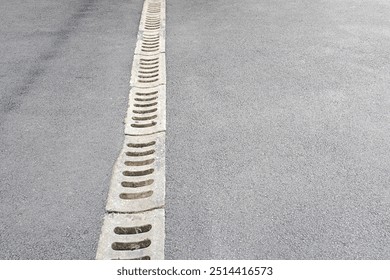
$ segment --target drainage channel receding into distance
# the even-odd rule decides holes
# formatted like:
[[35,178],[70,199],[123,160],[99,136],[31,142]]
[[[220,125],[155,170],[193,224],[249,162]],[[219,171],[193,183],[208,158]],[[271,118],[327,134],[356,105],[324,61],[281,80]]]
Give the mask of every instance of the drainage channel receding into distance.
[[147,260],[164,259],[164,241],[165,237],[164,226],[165,214],[164,210],[165,198],[165,148],[166,112],[165,39],[165,0],[145,0],[140,23],[137,43],[133,60],[130,83],[129,105],[125,122],[125,142],[113,169],[106,208],[106,212],[99,241],[96,259]]

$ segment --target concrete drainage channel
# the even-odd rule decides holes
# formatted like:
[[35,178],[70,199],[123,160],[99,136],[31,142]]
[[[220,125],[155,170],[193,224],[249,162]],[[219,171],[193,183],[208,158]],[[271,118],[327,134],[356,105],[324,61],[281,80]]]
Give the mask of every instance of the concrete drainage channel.
[[125,123],[125,142],[122,150],[114,166],[103,225],[97,252],[96,259],[164,259],[164,242],[165,236],[164,225],[165,213],[163,208],[165,199],[165,94],[166,90],[165,65],[165,0],[145,0],[140,25],[137,44],[133,61],[130,83],[129,106]]

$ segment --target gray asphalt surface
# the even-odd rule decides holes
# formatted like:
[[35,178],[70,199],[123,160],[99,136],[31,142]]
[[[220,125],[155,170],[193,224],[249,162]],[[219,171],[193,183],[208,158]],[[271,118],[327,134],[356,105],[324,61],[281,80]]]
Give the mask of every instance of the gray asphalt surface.
[[75,0],[71,1],[47,0],[4,1],[0,1],[0,164],[0,259],[94,259],[102,222],[112,168],[123,143],[123,122],[127,108],[130,71],[142,5],[140,0],[105,1],[101,0]]
[[166,258],[174,259],[390,259],[390,252],[390,5],[389,1],[321,0],[242,0],[201,0],[193,1],[169,0],[167,6],[167,151]]

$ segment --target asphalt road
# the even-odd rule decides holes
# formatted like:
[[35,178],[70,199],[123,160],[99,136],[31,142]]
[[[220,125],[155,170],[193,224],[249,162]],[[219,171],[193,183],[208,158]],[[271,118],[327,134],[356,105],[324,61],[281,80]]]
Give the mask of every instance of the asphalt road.
[[126,0],[109,1],[97,0],[62,1],[58,0],[19,0],[11,1],[1,0],[0,5],[0,186],[0,259],[94,259],[104,214],[104,210],[112,168],[123,143],[123,122],[127,109],[130,71],[142,5],[142,1]]
[[166,258],[174,259],[390,259],[390,9],[390,2],[381,0],[364,1],[352,0],[242,0],[201,0],[193,1],[169,0],[167,7],[167,149]]
[[[386,1],[330,0],[261,0],[195,0],[191,1],[167,0],[167,112],[166,259],[390,259],[390,253],[390,63],[390,4]],[[121,149],[132,59],[142,4],[141,0],[0,1],[0,259],[94,259],[113,165]]]

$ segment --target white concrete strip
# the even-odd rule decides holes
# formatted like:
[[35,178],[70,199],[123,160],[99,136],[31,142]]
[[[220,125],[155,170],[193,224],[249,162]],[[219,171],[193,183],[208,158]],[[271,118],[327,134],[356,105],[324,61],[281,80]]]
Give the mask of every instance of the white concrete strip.
[[122,150],[114,166],[106,208],[106,213],[98,246],[96,259],[164,259],[164,242],[165,234],[164,230],[165,178],[165,132],[166,128],[165,119],[166,104],[165,33],[165,0],[145,0],[139,29],[138,40],[133,61],[130,82],[129,106],[125,123],[125,142]]

